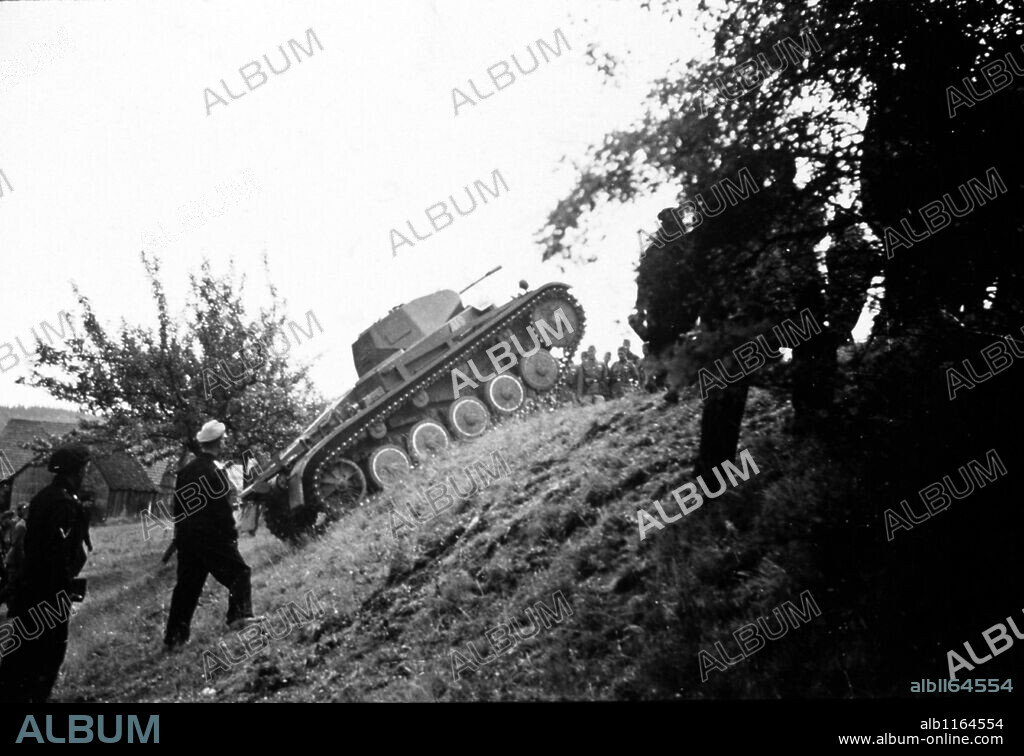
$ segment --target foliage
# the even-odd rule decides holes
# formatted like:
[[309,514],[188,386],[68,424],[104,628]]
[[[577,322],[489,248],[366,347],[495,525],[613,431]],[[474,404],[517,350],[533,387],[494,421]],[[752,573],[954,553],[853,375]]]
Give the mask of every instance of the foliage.
[[55,398],[72,402],[103,419],[85,423],[86,440],[140,452],[147,461],[181,455],[192,446],[195,433],[208,419],[218,419],[227,426],[229,451],[253,449],[266,454],[283,446],[314,416],[320,405],[308,378],[308,366],[289,366],[286,354],[275,351],[274,338],[285,326],[284,304],[270,284],[270,305],[249,316],[242,301],[246,276],[237,281],[233,269],[218,277],[206,260],[198,273],[190,274],[190,294],[183,317],[170,312],[158,260],[141,255],[152,291],[157,315],[157,328],[123,322],[116,333],[109,333],[98,321],[89,298],[75,286],[84,333],[68,340],[65,349],[39,343],[39,363],[31,377],[31,384],[46,389]]
[[[884,348],[907,350],[922,372],[935,377],[950,358],[949,350],[913,352],[922,330],[932,333],[925,341],[965,342],[973,331],[1004,333],[1018,324],[1024,309],[1024,261],[1016,254],[1022,229],[1017,211],[1024,167],[1013,126],[1021,116],[1024,79],[1014,76],[1007,90],[950,114],[949,87],[970,79],[976,92],[988,90],[980,67],[1012,53],[1021,65],[1022,14],[1016,2],[971,3],[961,0],[899,2],[763,0],[756,2],[700,3],[714,55],[706,61],[690,61],[654,84],[645,114],[632,128],[612,133],[590,149],[573,188],[550,213],[543,237],[545,257],[574,255],[571,230],[603,201],[629,202],[665,184],[679,186],[679,207],[714,206],[713,186],[745,168],[758,180],[759,192],[712,217],[710,212],[680,237],[669,212],[663,211],[661,242],[645,251],[638,273],[637,309],[630,322],[661,354],[676,345],[675,380],[685,382],[758,330],[808,307],[827,329],[823,335],[794,354],[792,385],[797,421],[833,413],[833,389],[839,382],[836,350],[847,345],[873,282],[882,293],[874,328],[885,333]],[[981,179],[995,166],[1009,193],[888,256],[882,241],[905,218],[922,231],[918,209],[974,178]],[[678,0],[665,0],[659,5],[668,23],[680,14]],[[865,390],[857,398],[871,405],[884,399]],[[709,428],[736,420],[725,415],[712,418]],[[862,371],[853,378],[881,383]],[[751,380],[772,380],[767,370]]]

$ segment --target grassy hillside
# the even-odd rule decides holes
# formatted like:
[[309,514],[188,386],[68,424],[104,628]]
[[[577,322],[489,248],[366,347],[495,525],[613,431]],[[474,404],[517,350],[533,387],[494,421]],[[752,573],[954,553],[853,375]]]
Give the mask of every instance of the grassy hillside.
[[[785,429],[790,409],[764,391],[753,390],[739,448],[750,448],[761,472],[690,514],[639,539],[636,510],[662,500],[669,515],[678,512],[668,492],[690,479],[698,435],[699,401],[685,398],[675,405],[645,395],[587,408],[570,407],[512,422],[415,472],[411,482],[423,485],[454,473],[460,490],[466,490],[465,467],[482,462],[493,469],[495,451],[507,460],[511,471],[431,519],[393,532],[389,503],[378,497],[339,523],[320,541],[295,551],[264,532],[242,540],[242,551],[252,567],[255,610],[275,614],[291,601],[303,608],[310,590],[325,612],[247,655],[235,634],[222,631],[227,592],[210,578],[194,623],[192,642],[175,655],[163,655],[161,644],[175,567],[156,568],[166,541],[143,542],[139,524],[97,528],[89,566],[90,595],[74,617],[68,659],[54,695],[64,701],[251,701],[397,701],[830,697],[907,694],[899,662],[881,676],[878,660],[903,655],[909,679],[941,676],[945,655],[934,648],[914,648],[878,625],[878,606],[865,586],[880,579],[865,540],[888,549],[876,506],[866,506],[842,463],[813,448],[796,448]],[[734,631],[798,596],[808,590],[822,613],[725,670],[713,669],[702,683],[697,656],[720,642],[735,657]],[[205,678],[204,651],[238,660]],[[511,621],[529,638],[509,644],[499,626]],[[534,623],[539,601],[556,611],[549,627]],[[934,603],[919,582],[906,588],[926,602]],[[468,666],[473,643],[484,663]],[[893,602],[904,595],[891,576]],[[558,610],[559,591],[572,613]],[[501,653],[490,650],[488,630]],[[888,637],[893,648],[877,648]]]

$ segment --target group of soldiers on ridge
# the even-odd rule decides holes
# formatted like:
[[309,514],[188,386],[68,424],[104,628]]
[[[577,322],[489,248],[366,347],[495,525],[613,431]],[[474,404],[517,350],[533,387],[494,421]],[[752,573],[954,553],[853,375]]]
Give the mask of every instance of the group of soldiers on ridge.
[[607,351],[601,364],[596,359],[596,347],[592,344],[581,356],[581,364],[574,366],[574,373],[570,378],[570,386],[575,387],[575,400],[583,404],[599,403],[609,399],[622,398],[626,393],[642,389],[648,392],[655,392],[664,381],[663,371],[654,357],[650,354],[648,345],[643,346],[644,357],[640,358],[631,352],[629,339],[624,341],[617,351],[618,360],[611,364],[611,353]]

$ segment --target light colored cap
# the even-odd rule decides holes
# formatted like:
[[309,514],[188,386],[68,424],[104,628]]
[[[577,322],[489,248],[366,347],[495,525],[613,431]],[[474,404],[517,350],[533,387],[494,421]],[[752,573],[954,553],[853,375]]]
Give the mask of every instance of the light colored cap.
[[226,426],[222,423],[215,420],[211,420],[205,424],[197,434],[195,439],[200,443],[210,443],[222,437],[226,430]]

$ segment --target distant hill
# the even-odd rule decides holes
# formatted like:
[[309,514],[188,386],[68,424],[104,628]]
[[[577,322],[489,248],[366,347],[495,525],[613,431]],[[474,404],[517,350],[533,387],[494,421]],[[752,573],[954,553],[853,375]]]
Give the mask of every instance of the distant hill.
[[19,406],[0,406],[0,430],[12,418],[42,421],[75,423],[83,419],[93,419],[90,415],[67,410],[34,406],[27,407]]

